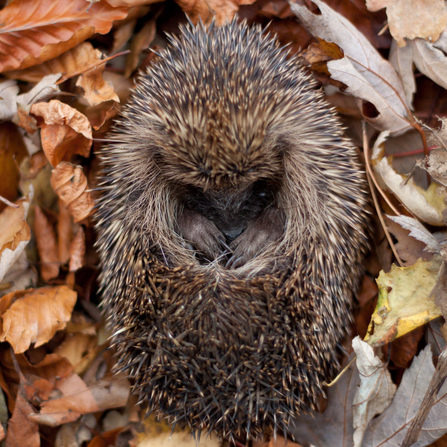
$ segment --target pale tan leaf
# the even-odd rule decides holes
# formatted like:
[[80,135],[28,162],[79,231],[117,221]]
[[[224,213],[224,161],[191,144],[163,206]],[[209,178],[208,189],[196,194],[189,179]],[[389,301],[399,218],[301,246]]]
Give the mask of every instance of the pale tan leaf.
[[101,0],[92,5],[84,0],[67,0],[63,1],[43,0],[16,0],[7,5],[0,13],[0,72],[19,68],[23,69],[43,62],[58,56],[88,38],[95,33],[105,34],[109,31],[114,20],[119,20],[125,18],[129,8],[125,6],[114,8],[106,0]]
[[[15,353],[21,353],[26,351],[33,342],[37,347],[49,341],[57,331],[63,329],[70,318],[76,301],[77,293],[64,286],[58,287],[46,287],[28,291],[22,296],[14,301],[2,315],[2,330],[0,334],[1,341],[8,341],[12,346]],[[11,299],[10,293],[0,299],[0,306],[5,302]]]
[[62,159],[68,159],[74,154],[78,154],[88,158],[92,142],[92,131],[91,126],[87,118],[81,113],[75,109],[57,100],[53,100],[48,103],[40,103],[34,104],[31,108],[31,113],[36,116],[42,118],[41,129],[42,146],[50,162],[53,166],[57,166]]
[[367,8],[371,11],[376,11],[385,7],[388,19],[388,23],[391,34],[397,42],[400,47],[405,46],[405,39],[414,39],[419,38],[426,39],[432,42],[437,40],[446,27],[447,23],[447,13],[443,0],[366,0]]
[[41,209],[36,204],[35,211],[34,234],[35,232],[37,246],[40,259],[40,269],[42,278],[47,282],[52,279],[58,276],[60,261],[58,255],[58,249],[56,235],[52,225]]
[[426,191],[417,185],[412,178],[408,179],[394,170],[392,166],[389,158],[384,156],[383,149],[384,142],[388,136],[388,132],[383,132],[377,139],[373,148],[372,163],[379,183],[383,188],[388,190],[393,193],[410,212],[421,220],[431,225],[440,226],[444,226],[442,214],[446,206],[443,199],[444,195],[439,185],[432,183]]

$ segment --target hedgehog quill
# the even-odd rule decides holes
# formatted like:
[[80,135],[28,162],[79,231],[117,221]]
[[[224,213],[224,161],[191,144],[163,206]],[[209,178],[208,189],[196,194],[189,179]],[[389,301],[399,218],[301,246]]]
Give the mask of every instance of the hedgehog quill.
[[196,433],[214,431],[225,438],[258,439],[266,429],[287,433],[290,420],[317,403],[323,384],[337,372],[340,344],[348,333],[353,297],[362,274],[361,263],[368,246],[366,185],[352,143],[345,138],[338,118],[298,62],[258,27],[251,28],[235,20],[221,27],[186,26],[142,77],[101,155],[103,171],[98,211],[98,248],[101,255],[103,303],[117,352],[118,368],[134,380],[134,390],[153,412]]

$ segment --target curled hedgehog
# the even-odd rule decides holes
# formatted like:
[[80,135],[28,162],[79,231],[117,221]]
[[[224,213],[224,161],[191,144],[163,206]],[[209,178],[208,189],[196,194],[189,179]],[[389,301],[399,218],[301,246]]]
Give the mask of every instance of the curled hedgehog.
[[234,20],[221,27],[185,26],[141,78],[101,154],[103,168],[97,214],[98,246],[102,268],[103,305],[117,353],[119,369],[134,380],[134,390],[150,410],[195,433],[214,431],[225,438],[258,439],[267,428],[287,434],[290,421],[302,411],[315,406],[325,381],[330,380],[338,368],[340,344],[347,334],[353,298],[362,274],[362,260],[367,249],[367,197],[365,181],[352,143],[344,137],[340,122],[299,62],[259,27],[251,28]]

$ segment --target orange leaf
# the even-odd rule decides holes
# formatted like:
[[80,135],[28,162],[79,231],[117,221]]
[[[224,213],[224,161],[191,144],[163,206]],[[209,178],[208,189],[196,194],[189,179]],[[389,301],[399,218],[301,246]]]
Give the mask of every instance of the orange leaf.
[[83,172],[82,167],[73,165],[69,163],[62,162],[52,171],[51,184],[54,190],[67,207],[73,216],[75,222],[79,222],[87,217],[93,212],[94,202],[91,193],[87,191],[88,185],[87,180]]
[[75,109],[57,100],[53,100],[48,103],[43,102],[35,104],[31,108],[31,113],[43,119],[41,136],[43,149],[48,159],[53,166],[57,166],[63,159],[69,160],[73,154],[78,154],[88,158],[92,142],[92,133],[91,126],[87,118],[81,113]]
[[19,68],[23,69],[43,62],[58,56],[88,38],[95,33],[105,34],[110,30],[114,20],[120,20],[126,17],[129,7],[122,7],[114,8],[106,0],[101,0],[92,4],[83,0],[67,0],[63,1],[45,0],[16,0],[7,5],[0,13],[0,72]]
[[41,273],[42,277],[46,282],[58,276],[59,272],[59,267],[60,261],[58,255],[58,249],[56,237],[53,227],[45,215],[37,205],[35,207],[35,216],[34,229],[36,238],[37,246],[41,264]]
[[84,414],[95,412],[107,409],[121,407],[126,405],[130,391],[130,385],[127,379],[121,379],[103,380],[89,387],[85,383],[78,375],[74,374],[60,382],[58,388],[64,397],[51,400],[42,403],[41,408],[41,412],[30,416],[32,420],[41,424],[52,426],[57,426],[61,424],[74,421]]
[[27,215],[31,198],[21,199],[16,203],[18,208],[9,207],[0,214],[0,282],[2,281],[6,273],[17,260],[27,245],[31,238],[31,233],[30,228],[25,219]]
[[9,447],[40,447],[40,437],[38,424],[27,417],[31,414],[34,414],[34,410],[24,395],[22,387],[18,392],[16,403],[13,414],[8,423],[8,427],[6,439],[6,445]]
[[69,271],[74,272],[81,268],[85,263],[85,253],[86,249],[85,244],[85,233],[83,227],[81,226],[76,234],[75,238],[74,238],[70,247],[70,251],[71,255],[69,265]]
[[[17,198],[18,187],[20,178],[20,172],[18,166],[27,154],[26,148],[24,144],[21,136],[16,126],[10,122],[0,124],[0,195],[8,200],[13,201]],[[6,206],[4,203],[0,202],[0,213]]]
[[[15,301],[11,305],[2,315],[2,330],[0,334],[0,341],[6,340],[11,344],[15,353],[21,353],[27,350],[32,342],[37,347],[49,341],[57,331],[63,329],[70,318],[76,301],[77,293],[64,286],[58,287],[44,287],[39,289],[31,290],[23,296],[21,296]],[[3,302],[7,302],[11,300],[11,294],[8,294],[0,299],[0,308]]]

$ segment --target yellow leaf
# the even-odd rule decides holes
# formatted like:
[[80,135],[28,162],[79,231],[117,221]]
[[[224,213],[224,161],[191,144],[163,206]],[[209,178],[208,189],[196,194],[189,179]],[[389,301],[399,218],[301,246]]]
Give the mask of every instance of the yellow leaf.
[[371,345],[381,345],[386,344],[441,315],[441,311],[435,304],[434,297],[430,296],[432,290],[436,282],[442,260],[441,256],[435,256],[429,261],[420,259],[412,266],[403,268],[393,265],[390,272],[386,275],[382,270],[377,280],[379,291],[378,301],[369,326],[367,334],[364,339]]

